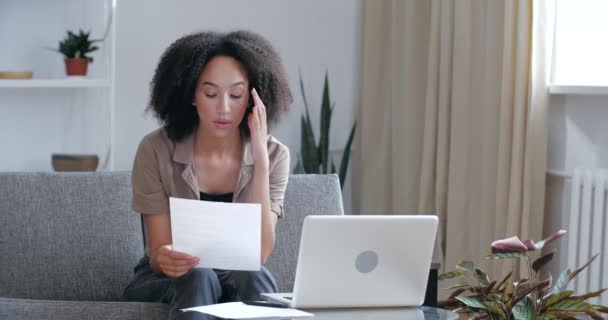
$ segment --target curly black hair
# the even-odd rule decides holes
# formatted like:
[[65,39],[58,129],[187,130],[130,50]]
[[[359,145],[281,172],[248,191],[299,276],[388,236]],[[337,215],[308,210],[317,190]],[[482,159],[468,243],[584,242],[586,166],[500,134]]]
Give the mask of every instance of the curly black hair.
[[[228,33],[212,32],[202,32],[187,35],[177,40],[168,47],[160,59],[150,86],[150,99],[148,109],[152,110],[163,126],[172,140],[178,141],[194,132],[199,125],[199,119],[196,109],[192,106],[197,82],[207,63],[217,56],[226,56],[231,57],[241,63],[246,71],[249,82],[249,92],[254,87],[267,108],[267,123],[270,128],[278,122],[280,115],[286,111],[293,100],[284,67],[279,56],[268,41],[260,35],[253,32],[240,30]],[[246,120],[252,109],[248,107],[243,120],[239,125],[241,133],[244,137],[249,137],[249,130]],[[250,95],[250,107],[253,102]]]

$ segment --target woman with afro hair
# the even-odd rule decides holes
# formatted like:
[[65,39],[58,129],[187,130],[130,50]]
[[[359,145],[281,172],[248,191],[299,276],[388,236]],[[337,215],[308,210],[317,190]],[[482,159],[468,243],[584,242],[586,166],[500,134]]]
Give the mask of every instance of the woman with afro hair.
[[277,286],[271,273],[263,266],[260,271],[241,271],[195,268],[199,262],[198,258],[172,249],[169,202],[169,197],[214,201],[260,203],[262,211],[261,236],[261,264],[265,263],[274,248],[276,223],[283,213],[283,199],[288,180],[290,158],[288,148],[267,133],[293,101],[283,65],[278,55],[267,40],[257,34],[247,31],[237,31],[229,33],[205,32],[187,35],[174,42],[162,55],[151,83],[149,108],[163,126],[148,134],[141,140],[135,156],[132,174],[133,210],[143,215],[146,239],[146,254],[134,269],[134,277],[125,290],[126,299],[132,301],[161,302],[170,304],[170,319],[207,319],[206,315],[194,312],[181,312],[180,309],[223,302],[254,300],[263,292],[277,292]]

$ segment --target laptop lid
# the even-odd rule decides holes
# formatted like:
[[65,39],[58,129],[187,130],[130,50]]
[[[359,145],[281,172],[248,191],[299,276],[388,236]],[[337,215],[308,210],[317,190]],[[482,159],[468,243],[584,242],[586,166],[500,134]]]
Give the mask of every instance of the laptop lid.
[[378,307],[419,306],[423,303],[430,269],[438,221],[436,216],[375,215],[365,216],[309,216],[305,218],[300,246],[292,300],[290,306],[300,308]]

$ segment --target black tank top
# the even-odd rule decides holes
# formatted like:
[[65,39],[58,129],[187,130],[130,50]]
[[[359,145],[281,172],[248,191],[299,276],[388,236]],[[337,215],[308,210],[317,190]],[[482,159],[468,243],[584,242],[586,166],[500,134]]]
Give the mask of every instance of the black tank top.
[[200,192],[200,200],[216,202],[228,202],[228,203],[232,202],[233,194],[234,193],[218,194],[210,194],[202,192]]

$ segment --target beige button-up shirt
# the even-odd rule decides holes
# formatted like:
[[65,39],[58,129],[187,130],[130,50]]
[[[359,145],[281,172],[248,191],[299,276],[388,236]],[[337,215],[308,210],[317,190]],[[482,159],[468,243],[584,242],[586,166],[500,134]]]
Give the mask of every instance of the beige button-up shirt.
[[[134,161],[132,173],[133,209],[137,212],[144,214],[157,214],[170,212],[169,207],[169,197],[174,197],[190,199],[200,199],[200,193],[194,167],[194,133],[178,142],[172,141],[162,127],[154,131],[145,136],[140,143]],[[283,214],[283,203],[284,195],[288,181],[290,162],[289,149],[269,134],[268,142],[269,164],[270,208],[281,218]],[[233,194],[233,202],[244,202],[252,188],[253,162],[250,144],[247,140],[243,145],[243,154],[241,166]]]

